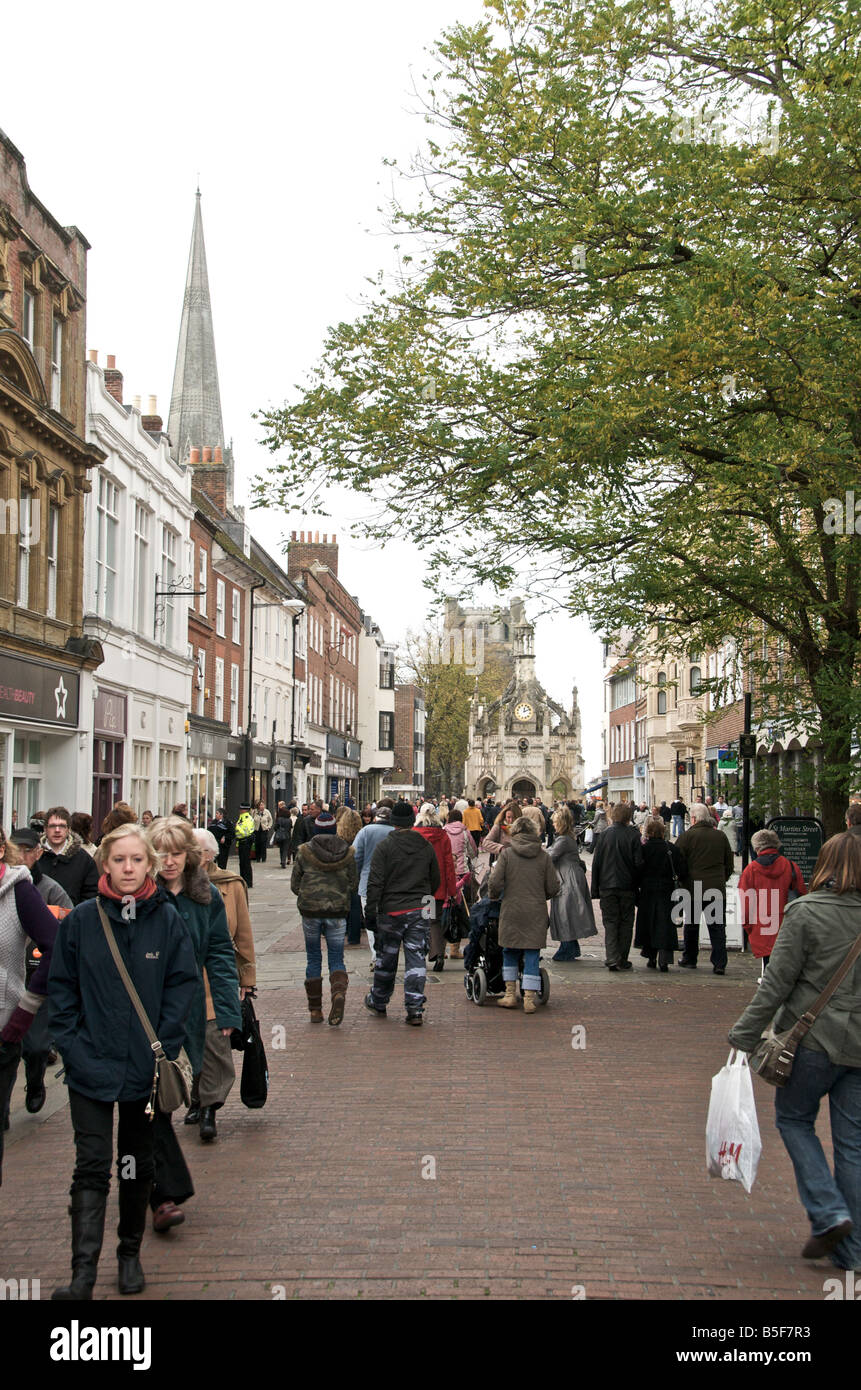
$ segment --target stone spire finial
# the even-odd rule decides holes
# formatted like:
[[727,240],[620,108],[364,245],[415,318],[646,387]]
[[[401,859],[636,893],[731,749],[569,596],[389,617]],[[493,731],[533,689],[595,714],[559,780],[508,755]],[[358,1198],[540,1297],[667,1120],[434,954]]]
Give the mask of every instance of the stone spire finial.
[[193,227],[168,424],[174,457],[183,462],[187,452],[186,441],[196,448],[224,446],[224,436],[201,210],[201,193],[197,187]]

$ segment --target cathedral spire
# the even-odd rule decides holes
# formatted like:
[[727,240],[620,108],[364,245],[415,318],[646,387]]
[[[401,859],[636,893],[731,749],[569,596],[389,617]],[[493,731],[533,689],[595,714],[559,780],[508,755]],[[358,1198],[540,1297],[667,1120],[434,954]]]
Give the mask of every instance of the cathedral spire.
[[222,416],[201,210],[201,193],[197,188],[195,210],[168,424],[173,456],[179,461],[187,462],[190,448],[220,448],[224,445]]

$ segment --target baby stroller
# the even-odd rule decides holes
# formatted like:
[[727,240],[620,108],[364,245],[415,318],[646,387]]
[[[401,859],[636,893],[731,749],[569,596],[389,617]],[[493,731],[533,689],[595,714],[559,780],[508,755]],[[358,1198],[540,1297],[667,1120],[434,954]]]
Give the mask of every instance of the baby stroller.
[[[501,902],[483,897],[471,908],[469,941],[464,951],[464,986],[468,1000],[482,1006],[489,995],[496,997],[504,994],[505,988],[502,976],[503,952],[498,942],[498,933]],[[540,971],[541,988],[538,994],[538,1002],[545,1005],[551,996],[548,972],[542,967]],[[522,953],[518,973],[518,982],[522,984]]]

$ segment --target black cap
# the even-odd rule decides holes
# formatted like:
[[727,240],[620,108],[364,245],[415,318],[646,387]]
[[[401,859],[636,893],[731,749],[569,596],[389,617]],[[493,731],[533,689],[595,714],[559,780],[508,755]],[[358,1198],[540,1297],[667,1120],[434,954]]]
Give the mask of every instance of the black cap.
[[33,849],[39,847],[40,843],[40,837],[36,830],[24,827],[12,831],[9,837],[10,842],[24,848]]

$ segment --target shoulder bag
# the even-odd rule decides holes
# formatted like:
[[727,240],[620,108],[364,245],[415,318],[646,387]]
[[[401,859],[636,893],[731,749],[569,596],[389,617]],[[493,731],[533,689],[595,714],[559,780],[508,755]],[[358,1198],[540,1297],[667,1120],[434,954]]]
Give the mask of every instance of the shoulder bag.
[[146,1111],[152,1121],[154,1117],[154,1104],[156,1100],[160,1111],[169,1114],[181,1106],[190,1104],[193,1074],[191,1064],[184,1049],[180,1050],[177,1060],[173,1061],[166,1056],[123,961],[113,930],[100,903],[98,909],[103,928],[113,959],[154,1054],[154,1074],[152,1090]]
[[779,1034],[774,1031],[773,1023],[763,1034],[760,1041],[750,1055],[749,1066],[766,1082],[777,1087],[785,1086],[790,1078],[798,1046],[851,968],[861,953],[861,935],[860,935],[828,984],[811,1007],[798,1020],[792,1029]]

